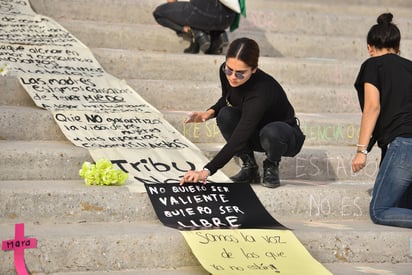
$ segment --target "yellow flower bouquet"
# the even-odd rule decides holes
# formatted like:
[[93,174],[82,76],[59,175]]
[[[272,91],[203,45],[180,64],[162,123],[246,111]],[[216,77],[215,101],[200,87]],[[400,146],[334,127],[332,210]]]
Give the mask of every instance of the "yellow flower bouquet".
[[94,164],[88,162],[84,162],[81,169],[79,170],[79,174],[85,181],[85,185],[123,185],[126,181],[128,177],[128,173],[118,169],[115,169],[113,165],[110,160],[106,159],[100,159]]

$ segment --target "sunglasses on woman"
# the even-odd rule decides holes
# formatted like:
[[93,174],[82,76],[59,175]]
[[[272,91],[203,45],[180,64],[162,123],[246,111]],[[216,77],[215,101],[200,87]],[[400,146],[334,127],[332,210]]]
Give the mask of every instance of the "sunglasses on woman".
[[235,71],[230,68],[225,64],[226,65],[222,67],[223,72],[228,76],[230,76],[234,73],[236,78],[240,80],[244,79],[245,78],[244,74],[248,71],[247,70],[241,71]]

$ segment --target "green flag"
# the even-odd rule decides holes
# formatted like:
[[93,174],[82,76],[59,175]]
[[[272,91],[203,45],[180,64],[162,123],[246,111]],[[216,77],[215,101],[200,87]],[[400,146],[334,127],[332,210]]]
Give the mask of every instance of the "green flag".
[[246,17],[246,11],[245,0],[239,0],[240,10],[241,12],[237,14],[233,22],[230,27],[230,31],[232,32],[239,27],[239,24],[241,15],[244,15],[242,16]]

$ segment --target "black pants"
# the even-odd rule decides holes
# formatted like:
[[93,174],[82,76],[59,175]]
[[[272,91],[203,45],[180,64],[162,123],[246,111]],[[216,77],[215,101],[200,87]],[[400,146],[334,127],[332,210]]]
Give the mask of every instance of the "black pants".
[[[255,151],[260,152],[265,152],[268,159],[272,161],[280,161],[282,156],[292,157],[299,153],[303,145],[305,138],[297,122],[293,123],[288,123],[280,121],[276,121],[268,124],[254,132],[248,143],[247,147],[235,155],[240,155],[244,153]],[[231,107],[224,107],[219,112],[216,118],[218,126],[224,138],[228,141],[241,118],[241,112],[238,110]]]
[[219,0],[193,0],[189,2],[186,1],[167,3],[158,6],[153,13],[155,20],[161,25],[171,29],[179,33],[183,32],[183,26],[188,26],[194,29],[205,31],[207,32],[212,31],[223,31],[229,27],[235,18],[236,13],[219,2]]

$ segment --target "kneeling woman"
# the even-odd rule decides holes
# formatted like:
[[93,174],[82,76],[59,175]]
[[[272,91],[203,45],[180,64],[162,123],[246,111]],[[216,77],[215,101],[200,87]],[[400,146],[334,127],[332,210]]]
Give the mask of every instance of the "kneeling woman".
[[367,46],[370,56],[362,65],[355,83],[362,112],[361,125],[357,151],[352,163],[352,171],[357,172],[366,167],[367,155],[376,142],[381,149],[382,155],[380,167],[374,184],[370,208],[370,217],[374,223],[393,226],[412,228],[412,61],[399,55],[401,35],[399,28],[392,22],[393,16],[390,12],[379,15],[376,24],[371,27],[367,35]]
[[[272,77],[258,68],[259,46],[254,40],[247,38],[240,38],[233,41],[230,45],[226,55],[226,60],[220,67],[220,76],[222,91],[222,95],[216,103],[205,112],[194,112],[185,123],[202,122],[212,118],[216,118],[217,124],[226,142],[223,147],[214,158],[199,171],[188,171],[180,181],[180,183],[204,181],[209,175],[213,174],[231,160],[232,157],[237,156],[242,160],[242,167],[238,174],[231,177],[232,182],[245,183],[255,183],[259,182],[266,187],[273,188],[280,186],[279,171],[279,163],[282,156],[294,156],[301,150],[305,137],[301,131],[293,108],[280,84]],[[254,151],[265,152],[266,158],[263,163],[263,177],[261,181],[254,155]]]

